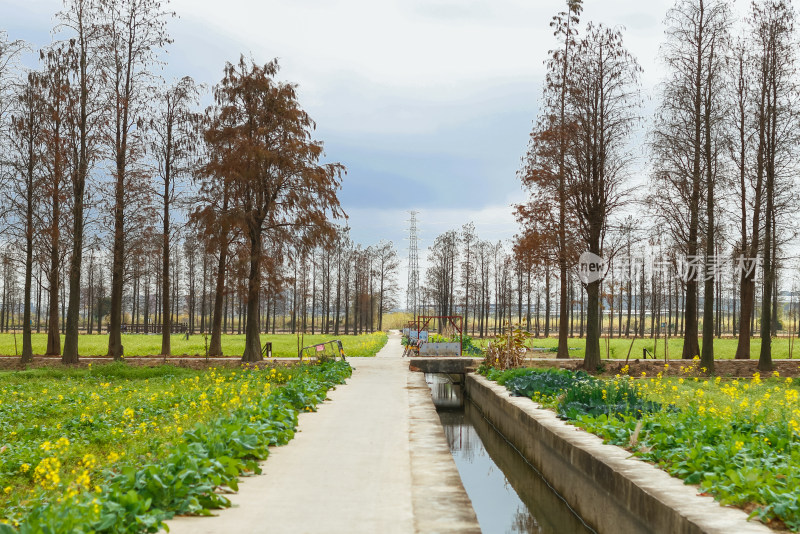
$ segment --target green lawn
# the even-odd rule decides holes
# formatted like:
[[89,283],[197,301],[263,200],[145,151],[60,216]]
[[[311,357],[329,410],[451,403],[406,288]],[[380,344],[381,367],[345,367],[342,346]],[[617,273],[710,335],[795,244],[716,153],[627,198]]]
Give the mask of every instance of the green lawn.
[[[334,339],[342,339],[346,356],[373,356],[386,344],[387,336],[383,331],[371,334],[356,335],[306,335],[302,337],[302,346],[308,346]],[[161,335],[123,334],[122,339],[126,357],[136,356],[159,355],[161,347]],[[300,337],[292,334],[261,335],[261,343],[273,342],[273,357],[296,357]],[[183,334],[174,334],[171,341],[172,355],[205,355],[205,338],[201,335],[192,335],[187,341]],[[80,335],[79,342],[79,351],[82,356],[103,355],[107,354],[108,336],[104,334]],[[244,351],[245,335],[222,335],[222,348],[226,356],[239,357]],[[16,351],[14,334],[0,334],[0,355],[19,355],[22,339],[21,333],[16,335]],[[43,354],[46,347],[46,334],[33,334],[32,338],[34,354]]]
[[[738,339],[728,338],[719,339],[715,338],[714,343],[715,359],[731,359],[735,355]],[[609,358],[625,359],[631,344],[631,339],[621,338],[611,338],[609,342]],[[772,338],[772,359],[789,359],[790,338]],[[630,353],[632,359],[642,357],[642,349],[646,348],[653,354],[654,340],[649,338],[636,340]],[[568,345],[571,349],[569,353],[572,358],[584,358],[585,339],[575,337],[568,340]],[[670,359],[680,359],[682,354],[683,338],[670,338],[668,350]],[[556,348],[558,343],[557,337],[532,339],[528,341],[528,346],[533,347]],[[751,358],[757,359],[760,350],[761,342],[760,338],[751,339]],[[656,357],[662,360],[664,355],[664,338],[658,341]],[[800,344],[796,341],[791,355],[795,358],[800,358]],[[475,339],[472,343],[485,347],[491,339]],[[605,339],[600,339],[602,358],[606,357]],[[699,346],[703,347],[701,338]]]

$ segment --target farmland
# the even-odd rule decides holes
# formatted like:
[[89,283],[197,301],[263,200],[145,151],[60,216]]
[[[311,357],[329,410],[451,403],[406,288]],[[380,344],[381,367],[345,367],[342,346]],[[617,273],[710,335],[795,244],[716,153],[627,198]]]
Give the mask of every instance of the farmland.
[[800,464],[800,392],[796,379],[775,373],[762,375],[757,373],[746,379],[728,379],[699,376],[696,359],[692,364],[679,369],[679,376],[664,376],[675,367],[666,363],[654,376],[643,373],[633,377],[625,366],[615,378],[600,379],[568,371],[515,369],[503,372],[484,368],[488,377],[502,383],[516,395],[529,397],[557,411],[562,418],[603,438],[606,442],[626,448],[643,459],[655,463],[672,475],[699,486],[699,493],[712,494],[720,503],[738,506],[773,526],[786,526],[793,531],[800,531],[800,507],[798,499]]
[[294,435],[298,411],[313,411],[329,389],[350,376],[350,366],[342,361],[288,368],[265,368],[213,369],[202,372],[168,366],[141,368],[117,364],[92,366],[81,369],[39,369],[1,374],[0,399],[0,521],[32,532],[56,526],[58,531],[85,532],[115,527],[115,531],[155,531],[163,520],[177,513],[206,514],[230,503],[218,489],[236,489],[238,475],[259,472],[257,461],[267,458],[269,446],[286,444]]

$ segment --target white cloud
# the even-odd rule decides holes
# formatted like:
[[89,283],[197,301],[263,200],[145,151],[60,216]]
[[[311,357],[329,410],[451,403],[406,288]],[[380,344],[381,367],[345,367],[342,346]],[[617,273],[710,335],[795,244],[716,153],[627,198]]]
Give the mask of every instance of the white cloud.
[[[424,249],[442,232],[473,220],[482,239],[509,239],[517,229],[509,205],[522,199],[515,176],[539,98],[547,51],[556,44],[549,23],[553,15],[565,8],[565,0],[224,0],[173,0],[168,6],[180,15],[168,25],[175,40],[169,51],[166,77],[189,75],[212,86],[220,78],[224,61],[235,61],[242,52],[262,63],[279,56],[283,78],[300,84],[300,100],[318,124],[317,134],[326,144],[328,158],[346,163],[353,171],[345,180],[345,204],[356,239],[369,245],[385,237],[404,247],[407,212],[424,195],[420,216]],[[662,21],[673,0],[586,0],[582,20],[625,27],[624,39],[644,69],[643,87],[649,94],[663,75],[663,68],[656,60],[664,29]],[[0,10],[17,30],[40,38],[53,26],[53,14],[63,7],[60,0],[0,0]],[[737,10],[741,11],[747,0],[737,0]]]

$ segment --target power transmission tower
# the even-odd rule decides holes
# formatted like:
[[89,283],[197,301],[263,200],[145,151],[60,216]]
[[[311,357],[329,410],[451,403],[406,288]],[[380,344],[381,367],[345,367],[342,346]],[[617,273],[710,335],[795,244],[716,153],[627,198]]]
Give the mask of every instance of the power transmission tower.
[[415,321],[419,305],[419,271],[418,248],[417,221],[416,216],[418,212],[410,211],[409,244],[408,273],[407,300],[407,310],[411,312]]

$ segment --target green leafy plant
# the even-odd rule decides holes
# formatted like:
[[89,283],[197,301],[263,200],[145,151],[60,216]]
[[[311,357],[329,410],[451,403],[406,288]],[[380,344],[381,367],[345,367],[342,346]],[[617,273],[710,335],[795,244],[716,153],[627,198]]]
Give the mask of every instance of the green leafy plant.
[[[260,472],[258,462],[268,456],[270,446],[286,444],[294,435],[299,411],[313,411],[329,389],[343,382],[353,371],[345,361],[280,369],[252,369],[199,372],[185,372],[164,367],[159,375],[151,371],[136,371],[133,376],[152,374],[147,379],[113,378],[129,371],[111,368],[101,372],[94,391],[88,385],[95,370],[69,371],[67,380],[38,379],[9,373],[5,391],[14,400],[0,404],[0,428],[17,428],[9,433],[16,441],[0,445],[0,480],[8,500],[3,503],[0,533],[85,532],[157,532],[173,514],[207,515],[214,509],[229,506],[230,501],[216,490],[223,488],[237,489],[239,475]],[[196,405],[196,424],[187,430],[166,421],[184,421],[182,404]],[[34,420],[55,421],[62,436],[56,440],[47,426],[15,423],[21,416]],[[69,408],[78,405],[82,417],[74,418]],[[120,404],[119,412],[112,413],[110,401]],[[102,405],[112,418],[93,407]],[[73,377],[83,380],[79,387],[71,382]],[[126,425],[130,432],[120,431],[115,425]],[[101,450],[114,447],[111,453],[100,454]],[[128,448],[117,454],[121,443]],[[210,398],[216,400],[212,411]]]
[[576,372],[558,369],[536,370],[525,369],[525,373],[505,378],[503,383],[512,395],[532,398],[536,396],[551,396],[560,394],[570,390],[582,383],[590,383],[591,377],[583,371]]
[[565,394],[558,400],[558,414],[563,418],[570,420],[575,420],[584,415],[598,416],[602,415],[619,417],[632,416],[639,419],[644,413],[658,412],[663,408],[660,403],[643,399],[641,392],[634,384],[626,381],[607,381],[594,379],[583,381],[566,390]]
[[[603,438],[606,442],[626,448],[644,460],[655,463],[672,475],[699,486],[700,491],[714,496],[721,504],[740,506],[750,512],[750,517],[796,532],[800,530],[800,391],[792,378],[782,379],[776,374],[765,380],[756,372],[751,379],[707,379],[642,375],[638,379],[622,374],[611,380],[589,377],[551,386],[547,379],[520,379],[542,371],[523,369],[502,371],[482,365],[480,372],[513,391],[530,396],[557,411],[561,417]],[[535,387],[535,380],[542,380],[542,388]]]

